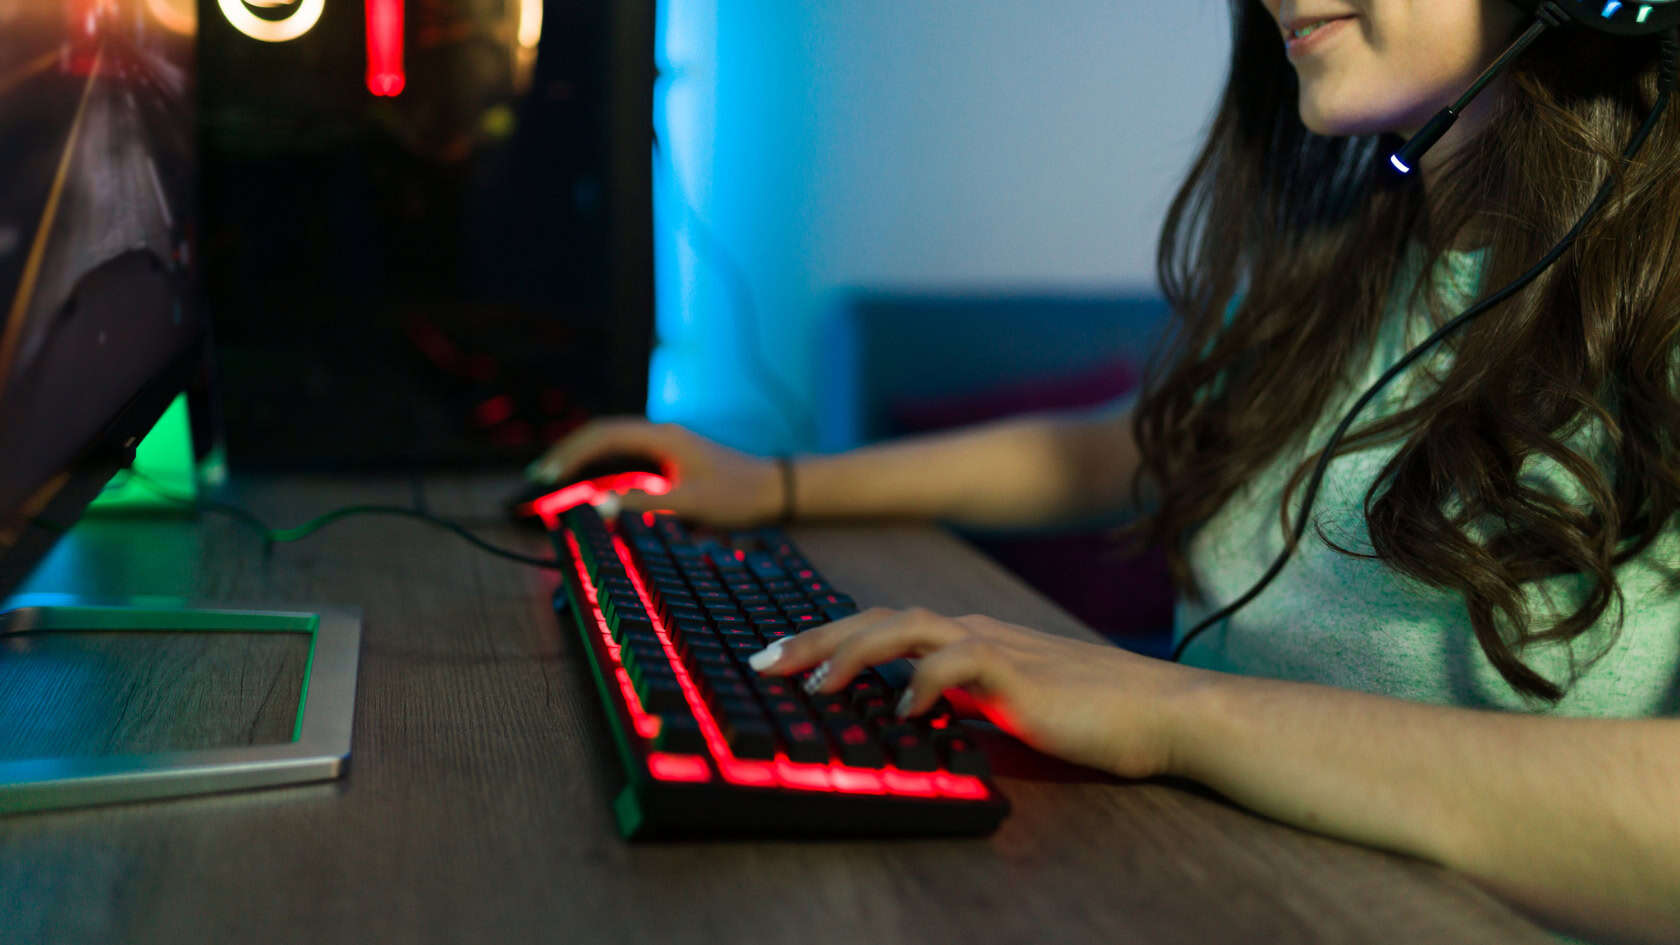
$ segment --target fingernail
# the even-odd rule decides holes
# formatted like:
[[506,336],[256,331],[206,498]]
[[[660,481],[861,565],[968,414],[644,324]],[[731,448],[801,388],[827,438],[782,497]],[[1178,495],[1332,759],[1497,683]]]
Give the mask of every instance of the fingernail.
[[825,661],[811,672],[803,684],[804,691],[808,694],[814,694],[826,680],[831,670],[831,665],[829,661]]
[[754,671],[763,672],[776,664],[781,659],[782,649],[786,642],[786,637],[776,641],[758,653],[752,654],[749,658],[749,665]]
[[903,719],[907,718],[909,714],[910,708],[914,701],[913,689],[906,688],[902,694],[895,711],[898,718]]

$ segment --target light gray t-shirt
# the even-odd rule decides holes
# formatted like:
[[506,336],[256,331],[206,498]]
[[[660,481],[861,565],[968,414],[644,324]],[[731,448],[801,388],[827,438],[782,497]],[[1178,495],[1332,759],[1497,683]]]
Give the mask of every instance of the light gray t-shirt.
[[[1528,665],[1555,682],[1567,683],[1570,669],[1609,646],[1602,659],[1585,671],[1555,708],[1516,693],[1491,665],[1475,639],[1462,593],[1425,586],[1394,571],[1381,561],[1349,556],[1327,546],[1310,526],[1291,560],[1260,596],[1222,623],[1209,628],[1188,647],[1182,660],[1189,665],[1254,676],[1319,683],[1436,704],[1551,712],[1568,716],[1632,717],[1680,715],[1680,586],[1669,576],[1680,573],[1680,528],[1670,527],[1641,556],[1618,569],[1626,618],[1613,645],[1617,608],[1613,600],[1595,627],[1568,646],[1549,644],[1517,652]],[[1416,250],[1388,302],[1388,314],[1369,361],[1332,400],[1306,445],[1284,452],[1191,537],[1189,563],[1208,596],[1209,606],[1180,600],[1175,613],[1175,643],[1203,617],[1243,594],[1267,570],[1286,541],[1277,513],[1286,479],[1305,456],[1325,443],[1347,409],[1380,375],[1431,330],[1427,312],[1402,312],[1422,256]],[[1312,513],[1336,544],[1365,553],[1373,551],[1361,507],[1366,490],[1400,446],[1398,442],[1340,456],[1328,469]],[[1400,376],[1355,420],[1355,430],[1419,397],[1451,361],[1442,344]],[[1562,576],[1527,586],[1532,626],[1551,626],[1552,616],[1569,614],[1587,585],[1579,576]],[[1474,298],[1481,254],[1456,252],[1440,262],[1433,274],[1461,310]],[[1525,466],[1524,473],[1580,503],[1580,487],[1549,459]],[[1596,427],[1584,427],[1571,442],[1594,445]],[[1305,478],[1292,499],[1297,510],[1306,486]]]

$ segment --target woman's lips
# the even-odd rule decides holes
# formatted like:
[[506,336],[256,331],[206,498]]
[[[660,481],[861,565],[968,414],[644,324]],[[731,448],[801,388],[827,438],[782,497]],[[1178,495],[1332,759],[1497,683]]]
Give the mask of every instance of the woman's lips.
[[1322,46],[1329,40],[1346,31],[1347,25],[1356,17],[1348,16],[1327,20],[1306,37],[1296,38],[1291,34],[1287,39],[1286,50],[1289,57],[1293,59],[1316,50]]

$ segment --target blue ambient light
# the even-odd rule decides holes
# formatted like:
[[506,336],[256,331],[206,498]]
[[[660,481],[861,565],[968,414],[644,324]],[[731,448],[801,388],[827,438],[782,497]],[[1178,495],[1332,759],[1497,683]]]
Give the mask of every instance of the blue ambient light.
[[1398,171],[1403,174],[1409,174],[1411,170],[1400,158],[1398,154],[1391,156],[1391,162]]
[[1602,16],[1607,19],[1611,18],[1624,5],[1620,0],[1609,0],[1603,9]]

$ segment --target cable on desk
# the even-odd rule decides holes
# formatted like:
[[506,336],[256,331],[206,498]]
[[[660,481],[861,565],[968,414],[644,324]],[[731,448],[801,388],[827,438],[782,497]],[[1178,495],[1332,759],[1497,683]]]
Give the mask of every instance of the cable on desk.
[[265,541],[265,553],[271,552],[273,544],[299,541],[344,518],[366,515],[382,515],[416,519],[449,531],[483,551],[496,556],[530,566],[559,571],[563,565],[556,560],[526,555],[490,544],[457,523],[421,510],[399,506],[375,505],[356,505],[336,509],[293,528],[275,529],[258,516],[242,506],[211,499],[181,496],[132,467],[128,471],[131,477],[161,498],[232,518],[262,534]]

